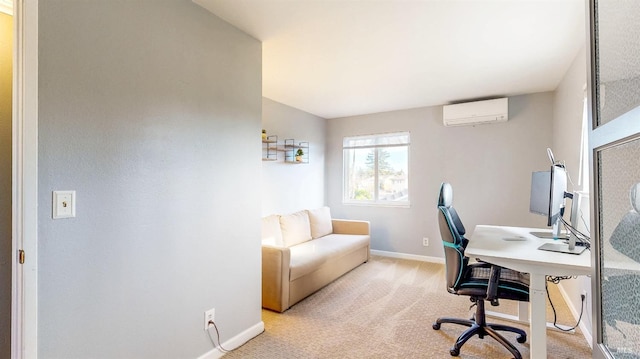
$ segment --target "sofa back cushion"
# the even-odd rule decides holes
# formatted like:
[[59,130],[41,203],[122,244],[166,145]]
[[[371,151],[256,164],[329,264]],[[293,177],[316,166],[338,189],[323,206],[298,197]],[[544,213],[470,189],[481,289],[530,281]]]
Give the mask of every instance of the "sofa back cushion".
[[300,211],[295,213],[280,216],[280,224],[284,245],[284,246],[289,247],[305,242],[311,239],[311,235],[309,217],[307,211]]
[[282,234],[280,224],[280,215],[270,215],[270,216],[262,218],[261,236],[262,240],[262,244],[277,246],[281,247],[284,246]]
[[317,209],[307,211],[308,213],[310,224],[311,235],[313,239],[328,235],[333,233],[332,221],[329,207],[325,206]]

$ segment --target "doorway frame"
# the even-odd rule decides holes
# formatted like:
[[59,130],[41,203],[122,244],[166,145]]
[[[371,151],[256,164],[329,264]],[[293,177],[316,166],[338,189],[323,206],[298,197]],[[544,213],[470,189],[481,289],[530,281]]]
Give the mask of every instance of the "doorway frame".
[[[38,170],[38,8],[38,0],[14,0],[13,9],[14,29],[12,139],[12,289],[11,330],[11,359],[37,359],[38,349],[37,327],[38,321],[38,295],[37,291],[38,263],[37,243],[38,227]],[[19,250],[25,251],[24,264],[19,261]]]

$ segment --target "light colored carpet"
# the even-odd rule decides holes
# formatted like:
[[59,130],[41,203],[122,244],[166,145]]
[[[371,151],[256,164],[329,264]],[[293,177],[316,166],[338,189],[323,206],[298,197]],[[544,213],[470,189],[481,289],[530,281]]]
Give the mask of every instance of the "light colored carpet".
[[[444,265],[374,256],[370,260],[294,306],[284,313],[277,313],[266,310],[262,312],[266,331],[234,351],[225,355],[225,359],[238,358],[450,358],[449,349],[465,327],[452,324],[443,324],[441,330],[432,330],[432,324],[438,316],[470,318],[475,309],[469,310],[470,302],[468,298],[450,294],[445,290]],[[591,349],[581,334],[570,334],[548,331],[548,358],[591,358]],[[490,337],[481,338],[473,337],[463,347],[459,357],[464,359],[479,358],[511,358],[510,353]],[[559,323],[569,325],[576,324],[555,285],[549,285],[552,298],[558,312]],[[502,300],[499,307],[486,306],[491,310],[514,314],[517,310],[516,303]],[[514,334],[506,333],[505,337],[514,343],[524,357],[529,357],[529,343],[517,344]],[[547,316],[550,321],[553,317],[549,308]],[[489,317],[488,322],[498,322]]]

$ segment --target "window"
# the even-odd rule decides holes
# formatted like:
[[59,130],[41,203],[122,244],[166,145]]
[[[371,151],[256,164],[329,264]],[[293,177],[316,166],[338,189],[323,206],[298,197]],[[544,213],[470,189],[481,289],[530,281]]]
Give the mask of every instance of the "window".
[[589,192],[589,156],[588,133],[589,128],[588,119],[588,103],[587,98],[585,93],[583,104],[583,108],[582,131],[581,138],[580,161],[578,185],[581,191],[587,193]]
[[344,169],[343,176],[343,203],[361,204],[409,206],[408,177],[408,157],[410,141],[410,136],[408,132],[351,137],[344,137],[343,142]]

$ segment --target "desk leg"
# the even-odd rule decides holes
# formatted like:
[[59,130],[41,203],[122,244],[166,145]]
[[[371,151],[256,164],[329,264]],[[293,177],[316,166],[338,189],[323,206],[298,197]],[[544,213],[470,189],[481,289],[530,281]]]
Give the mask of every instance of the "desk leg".
[[529,322],[529,303],[527,302],[518,302],[518,320],[522,322]]
[[530,277],[530,331],[529,336],[531,359],[547,359],[546,331],[546,304],[545,275],[532,273]]

